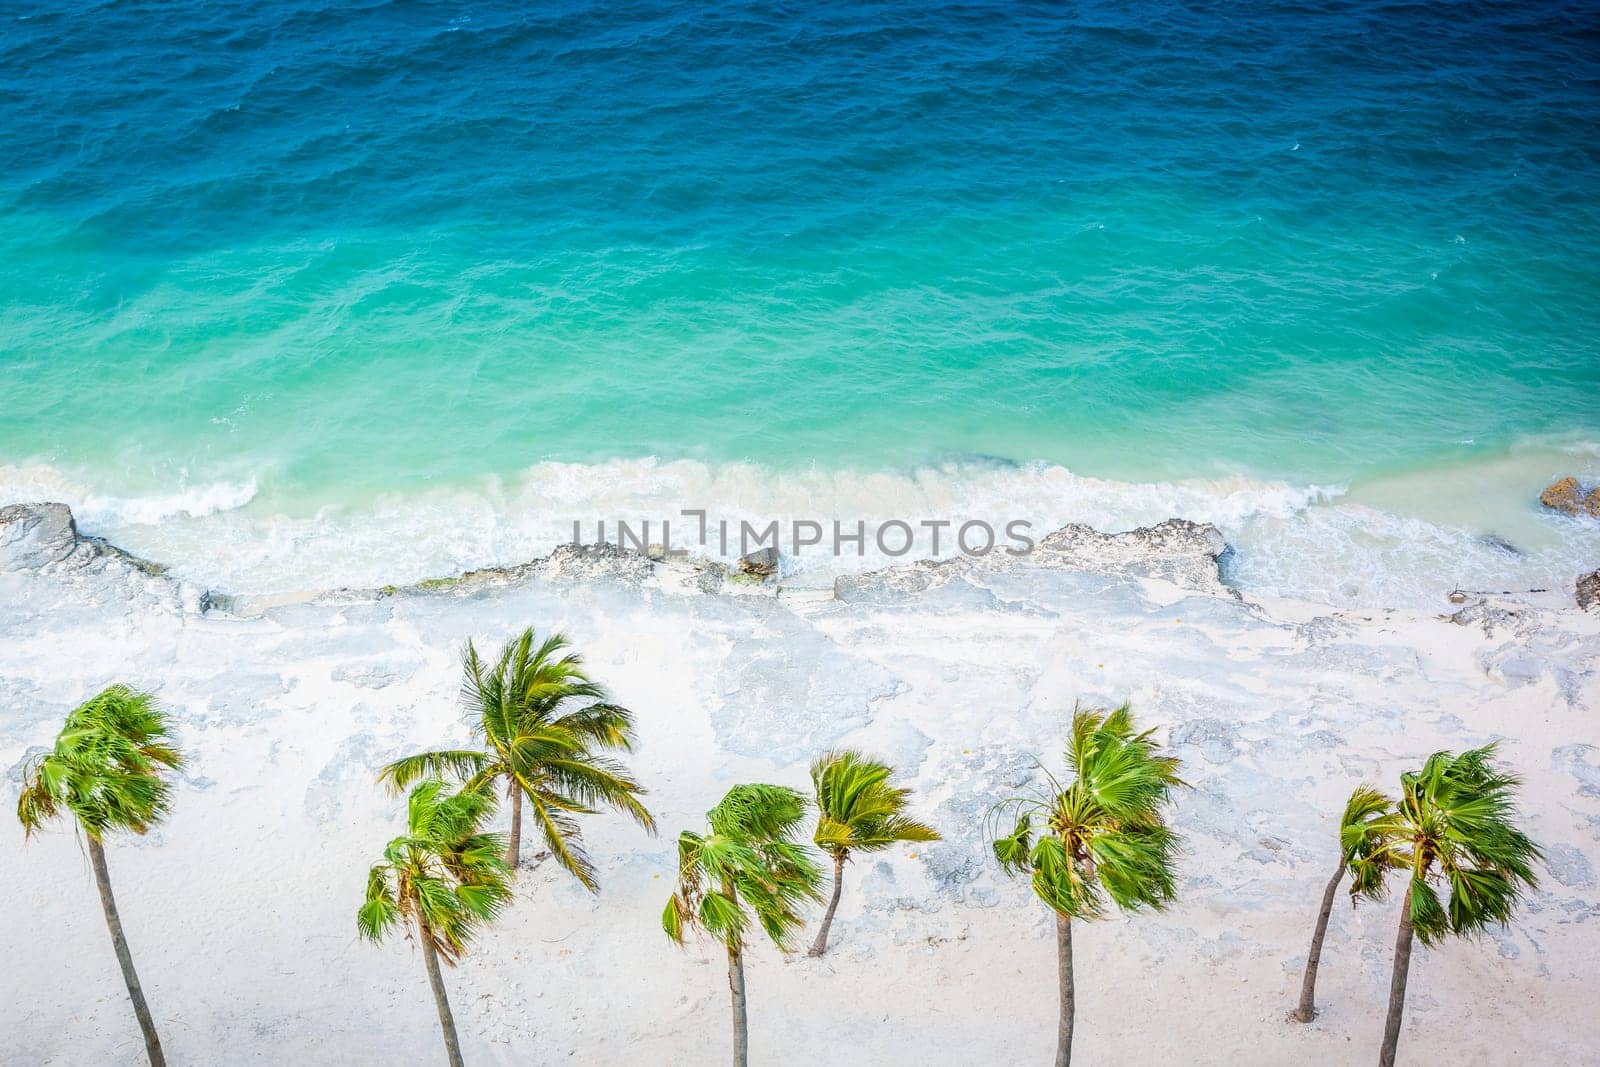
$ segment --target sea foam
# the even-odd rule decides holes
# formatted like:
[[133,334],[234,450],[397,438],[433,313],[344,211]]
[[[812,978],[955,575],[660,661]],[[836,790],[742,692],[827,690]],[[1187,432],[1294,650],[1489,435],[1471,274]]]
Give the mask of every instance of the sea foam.
[[[775,470],[755,464],[645,458],[592,463],[539,462],[516,476],[375,496],[362,502],[314,507],[259,491],[254,482],[220,483],[138,498],[109,493],[44,466],[0,469],[0,499],[61,499],[75,507],[85,530],[172,566],[175,574],[231,591],[261,593],[404,583],[485,566],[519,563],[573,540],[617,540],[619,522],[639,537],[715,558],[733,559],[776,521],[786,577],[821,584],[840,573],[957,553],[955,530],[967,521],[987,522],[1005,545],[1007,524],[1019,523],[1034,540],[1070,522],[1111,533],[1176,517],[1216,524],[1231,543],[1225,575],[1244,592],[1358,606],[1431,606],[1452,590],[1566,587],[1588,560],[1600,559],[1600,524],[1540,513],[1529,497],[1501,515],[1435,517],[1372,504],[1378,488],[1291,484],[1234,474],[1213,479],[1139,483],[1083,476],[1051,463],[1006,465],[972,459],[897,470]],[[896,536],[884,551],[873,532],[894,519],[910,527],[914,540],[903,554]],[[794,547],[795,523],[818,523],[823,544]],[[835,521],[847,533],[866,530],[863,544],[832,545]],[[699,543],[702,511],[709,536]]]

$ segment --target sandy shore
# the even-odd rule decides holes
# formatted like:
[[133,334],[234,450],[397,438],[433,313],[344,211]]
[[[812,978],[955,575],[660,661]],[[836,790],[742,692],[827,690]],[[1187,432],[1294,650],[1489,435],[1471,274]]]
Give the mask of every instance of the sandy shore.
[[[1320,1019],[1308,1027],[1288,1023],[1318,896],[1334,864],[1336,816],[1349,789],[1366,780],[1387,786],[1429,752],[1502,738],[1504,760],[1526,777],[1525,824],[1549,855],[1548,871],[1513,928],[1416,954],[1400,1055],[1403,1062],[1594,1061],[1600,1038],[1592,991],[1600,972],[1600,620],[1555,597],[1462,616],[1246,601],[1218,584],[1208,554],[1186,533],[1167,545],[1086,540],[1017,565],[910,569],[828,591],[706,582],[702,573],[584,560],[430,590],[349,593],[280,604],[222,603],[89,549],[39,567],[17,556],[0,573],[0,770],[9,811],[26,755],[51,741],[67,710],[112,679],[160,690],[191,757],[169,823],[145,840],[116,840],[107,850],[125,924],[172,1063],[424,1063],[443,1055],[421,959],[403,940],[378,948],[357,940],[354,919],[367,866],[400,825],[400,806],[373,782],[377,767],[398,754],[468,737],[456,696],[461,641],[497,642],[524,625],[565,630],[641,726],[634,765],[664,832],[655,840],[617,816],[584,823],[604,891],[592,898],[551,863],[525,858],[514,906],[447,978],[468,1061],[482,1063],[718,1062],[726,1057],[729,1014],[722,956],[711,946],[676,949],[657,925],[673,873],[672,840],[739,780],[804,785],[806,760],[831,745],[859,745],[896,763],[947,840],[854,864],[826,959],[784,958],[766,944],[749,954],[752,1060],[766,1064],[1045,1062],[1053,1047],[1055,980],[1049,917],[1024,885],[1004,878],[984,848],[983,813],[1033,777],[1035,755],[1056,767],[1072,702],[1130,701],[1186,762],[1175,822],[1186,838],[1179,904],[1166,913],[1080,927],[1078,1055],[1083,1062],[1370,1063],[1381,1032],[1396,903],[1336,908],[1322,967]],[[138,1063],[142,1052],[80,845],[66,828],[25,844],[16,823],[0,835],[2,1062]]]

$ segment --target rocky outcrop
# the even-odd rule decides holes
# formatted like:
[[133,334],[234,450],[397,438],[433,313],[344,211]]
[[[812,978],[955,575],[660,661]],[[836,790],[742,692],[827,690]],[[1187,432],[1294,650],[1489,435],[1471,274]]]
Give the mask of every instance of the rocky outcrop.
[[1154,526],[1107,535],[1082,524],[1071,524],[1041,539],[1030,552],[1015,555],[1001,548],[982,556],[962,556],[946,560],[924,560],[909,565],[839,577],[835,583],[835,595],[842,600],[862,599],[880,595],[905,596],[936,588],[974,572],[1005,570],[1025,565],[1057,570],[1071,570],[1167,581],[1190,590],[1237,597],[1237,593],[1222,581],[1218,560],[1229,550],[1225,537],[1214,525],[1172,518]]
[[1113,534],[1103,534],[1083,524],[1071,524],[1045,537],[1030,558],[1038,565],[1163,579],[1186,588],[1216,593],[1233,593],[1222,581],[1218,562],[1228,550],[1226,539],[1215,525],[1171,518],[1156,525]]
[[98,538],[84,536],[78,532],[72,512],[66,503],[15,504],[0,508],[0,571],[81,570],[107,566],[124,567],[155,578],[164,574],[164,567],[132,555]]
[[[1532,622],[1532,613],[1526,606],[1502,601],[1492,601],[1485,596],[1470,601],[1462,608],[1446,617],[1456,625],[1481,628],[1485,635],[1492,636],[1499,630],[1521,633],[1526,631]],[[1457,602],[1453,593],[1451,602]]]
[[1584,610],[1600,610],[1600,568],[1579,578],[1576,584],[1576,599],[1579,607]]
[[57,576],[69,581],[91,583],[105,595],[130,602],[163,604],[181,612],[202,613],[220,608],[230,611],[230,597],[213,593],[192,582],[179,580],[169,575],[165,566],[140,558],[98,537],[81,534],[68,504],[47,502],[0,506],[0,574],[28,573]]
[[36,505],[16,504],[0,509],[0,568],[8,570],[36,570],[65,560],[77,546],[79,539],[70,509],[65,504],[45,503]]
[[375,591],[343,590],[331,595],[342,598],[374,594],[381,597],[403,593],[440,593],[465,592],[535,580],[569,583],[607,581],[633,588],[655,587],[671,591],[713,593],[722,589],[729,569],[716,561],[643,553],[608,543],[558,545],[549,555],[516,565],[476,569],[454,576],[428,579],[406,586],[386,586]]
[[1570,476],[1561,479],[1546,488],[1540,495],[1540,501],[1545,507],[1571,515],[1600,518],[1600,487],[1591,488],[1586,491],[1582,488],[1576,478]]

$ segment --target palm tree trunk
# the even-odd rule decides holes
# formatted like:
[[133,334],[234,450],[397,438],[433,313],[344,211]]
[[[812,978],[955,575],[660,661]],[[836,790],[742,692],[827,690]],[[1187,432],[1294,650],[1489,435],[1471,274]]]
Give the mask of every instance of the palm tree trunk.
[[149,1060],[152,1067],[164,1067],[166,1063],[159,1038],[131,957],[114,898],[102,844],[95,836],[86,834],[89,854],[104,912],[114,948],[137,1019],[143,1034]]
[[842,875],[846,856],[841,853],[834,856],[835,867],[832,894],[815,940],[808,953],[810,957],[821,957],[825,952],[833,918],[840,899],[842,887]]
[[511,828],[507,848],[506,863],[514,875],[520,859],[520,849],[523,793],[514,780],[508,787],[508,792],[511,803]]
[[1071,918],[1056,912],[1057,946],[1059,981],[1059,1001],[1058,1046],[1054,1067],[1069,1067],[1074,1024],[1075,992],[1073,968]]
[[1335,873],[1326,886],[1310,946],[1298,1005],[1293,1017],[1297,1022],[1310,1023],[1315,1017],[1315,988],[1323,943],[1338,887],[1345,872],[1345,864],[1341,862]]
[[1396,939],[1388,1011],[1379,1062],[1381,1067],[1393,1067],[1402,1020],[1413,934],[1413,927],[1411,915],[1411,891],[1409,887],[1402,903],[1400,923]]
[[442,977],[436,951],[425,923],[421,931],[421,940],[426,968],[435,1001],[450,1067],[464,1067],[457,1032]]
[[729,980],[732,1004],[733,1038],[733,1067],[748,1067],[748,1031],[745,987],[741,948],[736,944],[730,944],[728,948],[729,964]]

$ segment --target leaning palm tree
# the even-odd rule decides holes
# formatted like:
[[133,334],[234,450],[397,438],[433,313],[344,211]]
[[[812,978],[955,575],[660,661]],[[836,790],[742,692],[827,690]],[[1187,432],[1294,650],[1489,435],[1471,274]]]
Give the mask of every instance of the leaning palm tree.
[[1050,776],[1050,792],[1003,802],[995,812],[1016,811],[1012,832],[994,840],[995,855],[1008,874],[1029,873],[1035,894],[1055,912],[1060,986],[1056,1067],[1070,1065],[1075,1009],[1075,983],[1072,953],[1072,920],[1093,920],[1104,915],[1108,899],[1124,910],[1162,909],[1175,898],[1175,859],[1180,845],[1176,834],[1166,825],[1164,809],[1174,788],[1182,784],[1177,775],[1179,760],[1160,753],[1150,731],[1136,732],[1128,705],[1109,711],[1074,709],[1067,759],[1072,778],[1066,785]]
[[717,806],[707,813],[710,832],[704,835],[685,830],[679,837],[679,874],[677,886],[663,913],[663,926],[669,938],[682,945],[689,929],[698,929],[726,945],[732,1006],[735,1067],[748,1063],[748,1033],[743,962],[752,916],[773,942],[786,952],[803,923],[798,910],[809,901],[820,901],[820,872],[808,846],[794,837],[807,809],[804,796],[792,789],[763,783],[734,786]]
[[462,1067],[461,1049],[438,962],[455,965],[478,930],[497,915],[512,896],[502,858],[503,835],[482,832],[482,824],[494,812],[495,800],[490,791],[469,789],[453,792],[442,780],[425,780],[410,790],[406,834],[393,839],[369,873],[365,901],[357,915],[360,935],[378,943],[399,924],[420,942],[451,1066]]
[[[1298,1004],[1292,1018],[1301,1023],[1310,1023],[1315,1017],[1315,989],[1322,948],[1336,893],[1348,866],[1359,859],[1369,855],[1379,840],[1373,829],[1393,810],[1393,801],[1372,787],[1363,784],[1351,794],[1341,819],[1339,834],[1340,846],[1340,861],[1324,892],[1311,941]],[[1352,891],[1352,903],[1358,895]]]
[[[1495,743],[1455,755],[1441,751],[1430,756],[1419,771],[1402,774],[1399,800],[1394,810],[1372,824],[1373,848],[1350,864],[1356,894],[1381,897],[1387,872],[1403,872],[1407,878],[1396,941],[1387,1017],[1380,1055],[1381,1067],[1392,1067],[1401,1028],[1413,934],[1430,948],[1450,935],[1466,935],[1509,921],[1524,891],[1536,885],[1533,863],[1542,858],[1538,847],[1516,825],[1515,794],[1521,780],[1494,767]],[[1436,885],[1448,885],[1448,903],[1441,901]]]
[[853,852],[873,853],[900,842],[924,842],[940,840],[937,831],[904,815],[911,791],[890,784],[892,769],[853,750],[829,752],[812,762],[811,773],[819,816],[814,842],[832,857],[834,865],[833,890],[817,935],[807,955],[819,958],[826,950],[830,929],[841,895],[844,866]]
[[110,883],[103,842],[106,833],[123,829],[141,835],[164,818],[170,807],[170,787],[162,772],[181,768],[184,761],[171,736],[171,723],[151,695],[116,683],[69,713],[52,749],[37,759],[27,770],[16,810],[28,838],[64,809],[83,832],[109,931],[152,1067],[166,1064],[159,1037],[137,976]]
[[455,776],[474,789],[504,780],[513,813],[505,863],[514,873],[519,862],[523,803],[525,798],[549,852],[590,891],[598,890],[593,865],[585,853],[576,816],[594,813],[600,805],[620,810],[654,833],[654,819],[638,798],[645,792],[619,761],[599,753],[604,750],[631,750],[634,723],[628,710],[608,701],[604,689],[586,676],[580,656],[567,651],[570,642],[558,633],[536,645],[532,627],[505,644],[493,664],[485,664],[469,640],[464,650],[462,695],[485,750],[470,749],[429,752],[401,759],[387,766],[379,776],[397,792],[422,778]]

